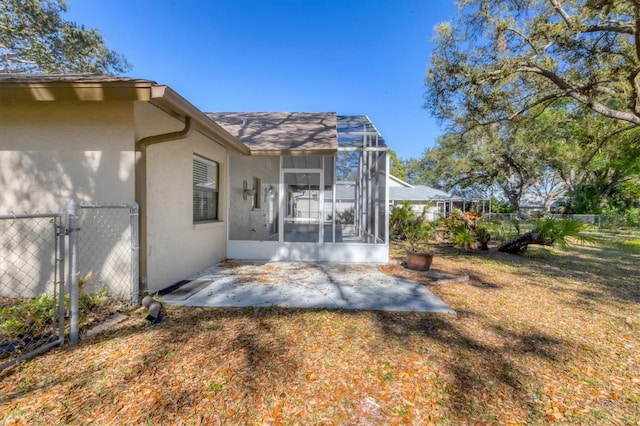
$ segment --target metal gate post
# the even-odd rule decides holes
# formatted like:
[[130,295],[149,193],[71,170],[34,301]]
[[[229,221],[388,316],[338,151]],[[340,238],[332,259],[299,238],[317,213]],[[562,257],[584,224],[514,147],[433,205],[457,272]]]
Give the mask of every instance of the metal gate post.
[[79,339],[79,292],[78,279],[79,275],[78,268],[78,237],[79,229],[78,225],[79,221],[78,216],[78,204],[72,199],[68,205],[67,209],[68,217],[69,253],[69,275],[68,275],[70,307],[70,342],[72,345],[77,343]]
[[139,303],[139,267],[138,269],[139,261],[139,233],[138,229],[139,223],[139,206],[137,202],[133,202],[130,208],[131,241],[131,251],[132,249],[131,258],[131,304],[135,306]]
[[56,219],[56,235],[58,247],[57,258],[57,273],[59,278],[58,293],[58,299],[59,307],[58,305],[59,327],[58,338],[62,344],[64,342],[64,336],[65,300],[65,240],[66,232],[63,217],[62,213],[61,216]]

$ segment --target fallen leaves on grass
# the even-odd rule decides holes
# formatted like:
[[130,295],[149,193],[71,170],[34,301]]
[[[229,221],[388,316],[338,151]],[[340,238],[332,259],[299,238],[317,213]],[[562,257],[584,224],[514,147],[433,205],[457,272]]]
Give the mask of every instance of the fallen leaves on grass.
[[[535,424],[556,422],[566,424],[637,424],[640,420],[640,333],[637,301],[620,296],[637,290],[638,283],[616,275],[616,269],[591,270],[591,257],[569,256],[556,259],[525,259],[490,253],[480,256],[445,251],[434,259],[434,269],[470,275],[468,282],[429,287],[459,313],[455,316],[432,314],[285,309],[281,308],[215,309],[167,307],[165,323],[148,327],[140,315],[133,315],[102,335],[81,341],[78,346],[58,348],[0,373],[0,416],[5,424],[366,424]],[[382,269],[391,274],[405,274],[400,264]],[[622,272],[633,259],[624,258],[617,265]],[[591,271],[588,283],[577,277],[587,277],[580,271]],[[274,277],[284,271],[268,270]]]

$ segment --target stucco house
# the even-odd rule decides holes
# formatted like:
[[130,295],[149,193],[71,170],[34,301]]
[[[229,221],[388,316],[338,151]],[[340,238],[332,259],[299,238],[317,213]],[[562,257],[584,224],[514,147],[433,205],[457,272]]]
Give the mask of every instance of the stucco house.
[[449,215],[451,210],[451,202],[456,198],[444,191],[423,185],[412,185],[390,174],[389,183],[389,199],[392,207],[399,205],[407,201],[414,211],[418,214],[425,213],[427,220],[436,220]]
[[[165,288],[225,258],[359,262],[386,262],[388,257],[388,226],[387,145],[367,116],[337,116],[333,113],[204,113],[171,88],[149,80],[97,75],[0,75],[0,212],[59,211],[71,199],[87,203],[136,202],[140,205],[139,268],[142,287],[152,293]],[[348,228],[334,219],[340,206],[336,187],[341,161],[349,165],[356,191],[354,226]],[[341,236],[346,232],[352,233],[348,243]]]
[[[399,206],[406,202],[412,209],[415,213],[420,214],[424,213],[427,220],[436,220],[449,215],[453,204],[464,201],[463,199],[451,195],[447,192],[423,185],[412,185],[400,179],[393,175],[389,174],[388,182],[389,192],[389,204],[390,208]],[[337,196],[336,211],[338,215],[342,212],[347,212],[355,207],[356,191],[356,184],[352,181],[338,181],[336,189]],[[350,214],[343,214],[342,217],[350,217]]]

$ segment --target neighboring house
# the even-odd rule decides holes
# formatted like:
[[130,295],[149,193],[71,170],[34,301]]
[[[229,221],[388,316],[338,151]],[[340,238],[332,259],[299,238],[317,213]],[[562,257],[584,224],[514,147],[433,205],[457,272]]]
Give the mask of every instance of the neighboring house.
[[442,217],[446,217],[450,214],[453,197],[449,194],[443,191],[423,185],[411,185],[404,181],[390,174],[389,185],[389,200],[392,207],[399,205],[407,201],[415,213],[420,214],[424,212],[428,220],[436,220]]
[[[421,214],[424,212],[428,220],[436,220],[449,215],[452,207],[463,208],[463,199],[458,197],[453,196],[443,191],[423,185],[412,185],[392,175],[389,175],[389,204],[391,208],[398,206],[406,202],[408,202],[412,209],[417,214]],[[355,208],[356,190],[356,183],[352,181],[338,181],[336,188],[336,213],[339,218],[351,217],[342,213]],[[306,193],[300,196],[302,200],[306,200],[310,196]]]
[[490,199],[474,198],[467,198],[430,187],[422,185],[411,185],[390,174],[389,183],[389,199],[392,207],[397,206],[405,202],[409,203],[415,213],[420,214],[424,212],[428,220],[437,220],[445,217],[449,217],[454,209],[458,209],[464,212],[471,211],[476,212],[489,213],[491,210]]
[[[0,213],[59,211],[72,199],[87,203],[140,203],[140,273],[142,288],[155,293],[225,258],[387,262],[388,254],[387,146],[366,116],[345,117],[327,113],[204,113],[167,86],[148,80],[96,75],[0,75]],[[348,156],[358,196],[354,203],[356,215],[347,245],[342,235],[346,228],[334,220],[342,205],[337,197],[336,160]],[[297,197],[305,191],[315,196],[306,200],[306,208]]]

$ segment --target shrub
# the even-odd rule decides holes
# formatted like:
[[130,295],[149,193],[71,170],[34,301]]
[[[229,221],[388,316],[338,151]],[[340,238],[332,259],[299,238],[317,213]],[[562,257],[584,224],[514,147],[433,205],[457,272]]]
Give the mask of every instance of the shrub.
[[438,225],[434,222],[430,222],[419,216],[404,226],[405,237],[411,251],[416,252],[424,252],[435,232]]
[[336,214],[336,224],[352,224],[354,223],[355,213],[355,207],[351,207],[347,209]]
[[27,334],[34,330],[40,330],[52,323],[55,317],[56,308],[53,296],[49,294],[43,294],[33,299],[28,299],[14,305],[0,308],[0,330],[10,338],[15,338],[21,335]]
[[488,250],[488,243],[491,238],[491,234],[487,225],[478,222],[484,215],[480,212],[468,212],[464,213],[458,209],[455,209],[452,214],[445,222],[448,236],[451,240],[455,247],[467,249],[480,248],[484,250]]
[[394,206],[390,213],[389,223],[390,227],[390,233],[392,238],[402,240],[406,239],[407,233],[407,228],[414,224],[418,217],[406,200],[400,206]]

